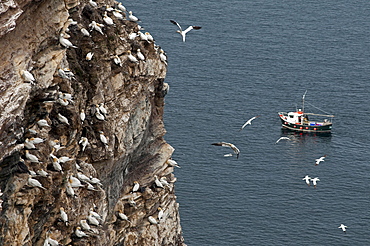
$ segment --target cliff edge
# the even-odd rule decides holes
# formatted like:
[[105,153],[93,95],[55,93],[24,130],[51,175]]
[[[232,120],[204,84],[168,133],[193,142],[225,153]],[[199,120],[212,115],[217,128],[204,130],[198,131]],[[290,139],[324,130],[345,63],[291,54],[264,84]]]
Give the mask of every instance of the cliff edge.
[[171,158],[174,149],[163,140],[164,132],[163,117],[164,98],[169,88],[164,81],[166,73],[166,63],[162,49],[150,40],[150,35],[141,33],[139,25],[129,17],[123,6],[114,1],[70,0],[5,0],[0,3],[0,122],[0,182],[2,207],[0,213],[0,245],[184,245],[174,187],[175,178],[173,174],[175,163]]

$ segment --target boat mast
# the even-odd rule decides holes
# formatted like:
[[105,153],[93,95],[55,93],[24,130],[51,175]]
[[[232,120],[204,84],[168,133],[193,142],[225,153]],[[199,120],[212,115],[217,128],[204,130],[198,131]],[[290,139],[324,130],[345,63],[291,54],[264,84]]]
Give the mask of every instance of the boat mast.
[[307,91],[308,90],[306,90],[302,98],[302,112],[304,112],[304,108],[305,98]]
[[308,90],[306,90],[302,98],[302,111],[303,113],[301,117],[301,124],[303,124],[304,118],[304,108],[305,98],[307,91]]

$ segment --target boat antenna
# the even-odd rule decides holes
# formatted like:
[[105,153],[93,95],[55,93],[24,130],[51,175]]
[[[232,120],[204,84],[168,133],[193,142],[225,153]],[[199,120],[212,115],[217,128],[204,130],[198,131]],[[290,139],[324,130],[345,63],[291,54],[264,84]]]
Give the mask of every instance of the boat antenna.
[[303,95],[302,100],[302,112],[304,112],[304,108],[305,98],[307,91],[307,89]]

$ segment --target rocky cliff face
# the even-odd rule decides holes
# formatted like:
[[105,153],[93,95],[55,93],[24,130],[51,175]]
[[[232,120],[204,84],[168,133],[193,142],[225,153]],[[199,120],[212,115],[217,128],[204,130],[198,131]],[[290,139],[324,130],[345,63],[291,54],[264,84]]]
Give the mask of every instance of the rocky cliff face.
[[[61,245],[184,245],[174,189],[173,162],[170,157],[174,149],[164,141],[163,108],[168,86],[164,81],[166,73],[166,62],[160,59],[161,49],[152,41],[143,40],[138,33],[140,27],[134,22],[126,19],[126,12],[114,12],[111,7],[119,9],[118,3],[111,1],[97,1],[97,6],[90,0],[5,0],[0,3],[0,119],[0,179],[2,206],[0,214],[0,245],[57,245],[56,240]],[[113,21],[114,25],[108,25],[103,19],[105,11]],[[133,191],[134,182],[139,184],[139,190]],[[138,58],[139,50],[145,57],[144,61]],[[88,53],[93,53],[91,60],[85,58]],[[83,27],[90,33],[82,34]],[[132,54],[139,61],[133,62]]]

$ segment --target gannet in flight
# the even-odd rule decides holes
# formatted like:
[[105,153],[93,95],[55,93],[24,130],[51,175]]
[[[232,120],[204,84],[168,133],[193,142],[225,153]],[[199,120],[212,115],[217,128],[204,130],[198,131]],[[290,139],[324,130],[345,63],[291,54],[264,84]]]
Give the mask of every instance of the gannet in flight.
[[317,182],[318,181],[319,181],[321,180],[317,177],[314,178],[310,180],[313,182],[314,188],[316,188]]
[[240,152],[240,151],[234,144],[223,142],[220,142],[216,143],[212,143],[212,145],[226,147],[230,147],[234,152],[237,156],[238,159]]
[[302,180],[306,180],[305,181],[308,186],[310,186],[310,184],[311,176],[310,178],[307,174]]
[[325,155],[317,159],[315,159],[315,166],[320,164],[320,162],[324,161],[324,160],[327,155]]
[[193,29],[198,30],[202,28],[199,26],[190,26],[186,29],[183,31],[180,25],[180,24],[173,20],[171,20],[169,21],[175,25],[177,25],[180,30],[177,30],[177,32],[181,34],[183,42],[185,42],[185,38],[187,33],[191,30]]
[[287,139],[285,140],[290,140],[290,138],[288,137],[281,137],[274,143],[277,144],[280,140]]
[[342,224],[337,228],[341,228],[344,233],[346,233],[346,228],[348,227],[343,224]]
[[251,125],[251,122],[255,119],[261,116],[259,115],[254,117],[253,117],[249,119],[249,120],[244,123],[244,125],[239,129],[242,130],[248,125]]

